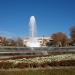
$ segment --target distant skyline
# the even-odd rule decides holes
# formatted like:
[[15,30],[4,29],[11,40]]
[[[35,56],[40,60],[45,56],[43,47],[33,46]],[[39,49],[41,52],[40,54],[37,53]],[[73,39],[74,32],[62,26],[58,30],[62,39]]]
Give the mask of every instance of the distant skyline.
[[0,34],[3,33],[4,33],[10,36],[23,37],[28,36],[29,32],[29,20],[30,16],[35,16],[36,20],[37,28],[38,37],[39,36],[45,35],[45,36],[49,35],[49,36],[56,32],[63,32],[68,35],[70,35],[69,30],[72,25],[75,25],[75,0],[0,0]]

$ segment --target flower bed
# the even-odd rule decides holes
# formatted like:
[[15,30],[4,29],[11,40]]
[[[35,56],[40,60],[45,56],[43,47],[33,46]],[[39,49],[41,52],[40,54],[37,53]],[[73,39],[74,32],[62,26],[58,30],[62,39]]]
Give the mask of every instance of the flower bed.
[[0,67],[2,70],[2,68],[6,69],[11,68],[30,68],[43,67],[56,66],[75,66],[75,54],[64,54],[60,55],[55,55],[43,57],[39,57],[29,58],[22,58],[14,59],[0,60]]

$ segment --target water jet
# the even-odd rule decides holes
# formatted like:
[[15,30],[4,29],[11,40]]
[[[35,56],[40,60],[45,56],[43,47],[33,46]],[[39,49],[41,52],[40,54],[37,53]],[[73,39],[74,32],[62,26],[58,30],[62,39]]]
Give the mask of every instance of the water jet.
[[41,46],[39,42],[36,37],[37,33],[36,22],[35,17],[33,16],[30,17],[29,26],[29,30],[30,34],[29,32],[29,38],[26,44],[27,47],[40,47]]

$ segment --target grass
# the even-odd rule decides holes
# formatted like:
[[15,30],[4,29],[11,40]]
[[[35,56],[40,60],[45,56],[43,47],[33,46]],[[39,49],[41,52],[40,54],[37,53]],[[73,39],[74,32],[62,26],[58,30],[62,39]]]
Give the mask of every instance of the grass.
[[2,70],[4,71],[0,70],[0,75],[75,75],[75,68],[68,68],[66,69],[62,68],[64,69],[58,68],[60,69],[42,69],[34,70],[36,69],[28,70]]

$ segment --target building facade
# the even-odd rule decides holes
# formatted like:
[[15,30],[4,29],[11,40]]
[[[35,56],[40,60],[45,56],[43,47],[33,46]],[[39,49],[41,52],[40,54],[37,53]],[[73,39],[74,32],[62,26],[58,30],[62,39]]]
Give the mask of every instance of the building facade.
[[[51,40],[52,40],[51,37],[35,37],[35,40],[36,38],[38,42],[39,42],[41,46],[46,46],[47,43]],[[23,43],[25,47],[27,43],[27,42],[31,39],[27,38],[24,38]]]

